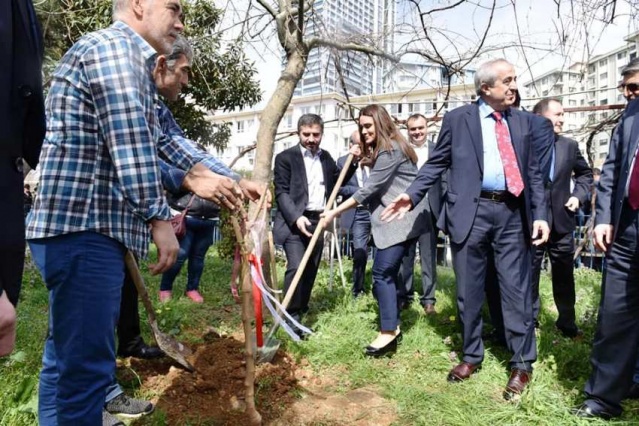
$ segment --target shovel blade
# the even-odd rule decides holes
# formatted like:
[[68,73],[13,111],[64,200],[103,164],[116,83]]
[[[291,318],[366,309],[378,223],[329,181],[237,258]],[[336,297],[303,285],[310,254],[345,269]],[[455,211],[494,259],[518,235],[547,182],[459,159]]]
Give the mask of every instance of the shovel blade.
[[281,343],[280,341],[274,338],[270,338],[265,341],[263,347],[256,347],[256,362],[259,364],[272,362],[272,361],[280,347]]
[[171,336],[161,332],[155,322],[151,324],[152,331],[159,348],[168,356],[177,362],[189,371],[193,372],[195,369],[191,363],[185,358],[192,355],[192,351],[186,346],[179,342]]

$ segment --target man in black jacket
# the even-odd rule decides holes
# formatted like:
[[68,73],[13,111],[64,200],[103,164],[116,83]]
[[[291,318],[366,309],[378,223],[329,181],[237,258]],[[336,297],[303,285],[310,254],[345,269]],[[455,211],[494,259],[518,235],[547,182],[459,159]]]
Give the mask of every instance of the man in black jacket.
[[0,236],[0,323],[0,356],[8,355],[12,350],[15,342],[15,307],[18,301],[22,278],[25,248],[23,185],[23,158],[33,169],[37,164],[45,129],[44,110],[41,71],[43,51],[42,37],[31,0],[5,0],[0,3],[0,56],[5,62],[0,70],[0,161]]
[[[540,271],[544,253],[548,253],[551,266],[553,294],[559,315],[555,325],[564,336],[573,338],[581,334],[575,322],[575,286],[573,270],[575,246],[573,233],[575,226],[575,212],[588,202],[593,180],[592,170],[582,155],[576,141],[559,135],[562,130],[564,113],[562,105],[558,99],[547,98],[538,102],[533,109],[533,112],[552,121],[556,138],[548,177],[547,192],[549,210],[548,215],[551,232],[548,242],[535,248],[533,267],[532,291],[533,297],[533,313],[536,321],[540,309],[539,290]],[[574,179],[574,188],[571,189],[571,179]]]
[[[283,246],[287,259],[287,269],[285,275],[284,288],[287,292],[310,242],[312,235],[320,220],[320,215],[324,210],[327,199],[336,184],[340,171],[330,154],[320,148],[323,132],[323,119],[317,114],[306,114],[301,116],[298,122],[299,144],[280,153],[275,157],[274,174],[275,195],[278,209],[273,228],[274,242]],[[319,237],[305,270],[289,304],[287,311],[297,321],[301,320],[301,316],[307,311],[312,289],[319,265],[323,246],[323,236]],[[349,179],[357,166],[353,163],[344,181]],[[304,336],[300,330],[293,330]]]

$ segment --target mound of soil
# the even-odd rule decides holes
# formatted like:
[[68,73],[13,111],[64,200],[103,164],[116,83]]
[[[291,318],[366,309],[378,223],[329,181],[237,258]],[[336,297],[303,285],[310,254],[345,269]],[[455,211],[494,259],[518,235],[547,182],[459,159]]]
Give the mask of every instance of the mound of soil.
[[[141,388],[144,394],[157,396],[153,401],[166,416],[166,425],[246,425],[250,422],[245,414],[244,383],[245,368],[243,335],[223,336],[210,331],[204,338],[204,343],[193,345],[194,355],[188,359],[197,371],[192,373],[177,367],[170,359],[146,360],[129,359],[119,365],[118,378],[121,384]],[[257,410],[262,415],[262,424],[274,426],[323,425],[389,426],[397,420],[395,405],[383,398],[375,388],[344,389],[339,379],[344,373],[337,370],[320,376],[315,374],[306,360],[301,360],[299,365],[280,349],[271,363],[257,365],[255,390]]]
[[[189,360],[197,370],[192,373],[176,367],[168,358],[152,361],[130,359],[130,369],[120,368],[118,375],[120,382],[134,381],[141,382],[141,388],[147,393],[160,396],[154,401],[159,410],[166,414],[167,425],[192,424],[212,424],[233,425],[248,424],[247,418],[244,414],[245,405],[244,394],[245,365],[244,360],[244,342],[232,337],[222,337],[214,333],[210,333],[205,336],[205,343],[191,346],[195,353]],[[268,424],[280,417],[286,407],[292,405],[296,396],[297,380],[295,376],[296,366],[292,359],[280,350],[275,356],[272,363],[257,365],[255,390],[257,410],[262,415],[263,423]]]

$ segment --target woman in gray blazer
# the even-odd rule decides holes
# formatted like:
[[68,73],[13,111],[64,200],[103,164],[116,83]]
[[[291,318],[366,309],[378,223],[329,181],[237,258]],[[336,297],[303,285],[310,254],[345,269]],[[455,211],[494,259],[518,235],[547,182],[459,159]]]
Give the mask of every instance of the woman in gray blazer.
[[336,208],[324,213],[324,224],[330,223],[335,216],[358,205],[368,205],[371,213],[372,234],[377,248],[372,269],[373,283],[373,292],[378,302],[380,313],[380,331],[377,337],[366,349],[365,355],[376,357],[394,353],[401,338],[397,297],[397,288],[400,284],[397,279],[398,271],[405,253],[411,242],[424,231],[425,202],[420,203],[400,221],[388,223],[381,222],[380,216],[385,207],[398,195],[405,191],[417,175],[416,160],[416,153],[401,134],[388,113],[382,106],[370,105],[360,110],[359,123],[363,157],[362,161],[370,161],[371,171],[368,180],[353,196]]

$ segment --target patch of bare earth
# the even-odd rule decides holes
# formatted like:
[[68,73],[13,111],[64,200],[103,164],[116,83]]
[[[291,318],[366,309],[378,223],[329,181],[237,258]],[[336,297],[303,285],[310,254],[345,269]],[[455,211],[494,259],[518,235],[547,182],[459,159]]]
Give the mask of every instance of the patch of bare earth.
[[[205,338],[205,343],[193,346],[194,354],[190,360],[197,371],[192,373],[176,367],[169,359],[149,361],[130,359],[130,368],[121,365],[118,374],[120,381],[132,380],[141,382],[141,389],[146,394],[157,395],[154,401],[158,409],[165,413],[168,425],[196,424],[235,425],[249,424],[244,412],[244,365],[243,342],[233,337],[222,337],[210,332]],[[395,407],[371,388],[354,389],[344,393],[336,393],[333,384],[337,380],[326,375],[316,375],[305,365],[299,366],[281,349],[270,363],[258,365],[256,375],[256,403],[264,425],[349,425],[384,426],[392,424],[396,419]]]

